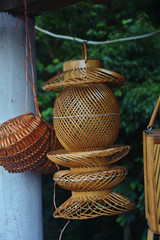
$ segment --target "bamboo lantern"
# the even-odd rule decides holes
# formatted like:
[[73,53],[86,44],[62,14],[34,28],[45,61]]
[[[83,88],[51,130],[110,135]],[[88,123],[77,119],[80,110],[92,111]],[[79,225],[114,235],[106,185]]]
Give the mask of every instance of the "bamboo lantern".
[[101,60],[95,59],[87,59],[86,43],[83,43],[82,52],[83,59],[70,61],[63,63],[64,72],[50,79],[44,86],[44,90],[53,91],[59,90],[64,87],[55,102],[54,109],[54,127],[57,138],[65,149],[50,151],[47,155],[50,160],[56,163],[70,168],[70,170],[59,171],[55,174],[53,179],[59,186],[72,192],[72,196],[53,213],[54,217],[59,217],[69,219],[83,219],[92,218],[104,215],[112,215],[125,212],[134,208],[136,206],[131,201],[119,194],[113,192],[112,188],[124,180],[127,174],[127,170],[124,167],[118,166],[109,165],[119,160],[129,152],[130,146],[112,146],[115,141],[118,134],[120,123],[120,115],[118,103],[116,98],[111,90],[108,86],[121,86],[126,83],[126,79],[119,74],[103,69],[103,64]]
[[153,237],[155,233],[160,235],[160,189],[159,185],[160,181],[159,177],[160,171],[160,129],[152,129],[158,110],[160,106],[160,97],[159,97],[151,118],[151,119],[149,123],[148,130],[143,131],[143,144],[144,166],[144,173],[145,195],[145,206],[146,216],[149,226],[150,230],[148,232],[148,240],[153,240],[154,237]]
[[39,173],[43,173],[46,174],[51,172],[55,169],[55,165],[48,160],[47,161],[46,153],[52,149],[54,138],[53,127],[49,124],[44,121],[39,117],[31,113],[28,113],[14,118],[7,121],[0,125],[0,131],[1,135],[0,140],[0,165],[4,167],[7,171],[13,173],[31,171]]

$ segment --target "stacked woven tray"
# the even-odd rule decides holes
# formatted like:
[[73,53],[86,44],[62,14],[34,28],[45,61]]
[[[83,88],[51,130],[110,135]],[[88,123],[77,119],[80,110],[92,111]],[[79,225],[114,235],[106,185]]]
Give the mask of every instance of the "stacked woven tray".
[[[95,59],[87,59],[85,55],[85,59],[75,60],[64,63],[64,72],[50,79],[44,86],[44,90],[52,91],[56,91],[64,87],[55,102],[54,109],[54,127],[57,138],[65,149],[50,151],[47,155],[50,160],[55,163],[70,168],[70,170],[57,171],[54,175],[54,180],[59,186],[72,192],[72,196],[53,213],[54,217],[60,217],[68,219],[84,219],[96,217],[104,215],[110,215],[122,213],[135,208],[135,204],[133,202],[119,194],[113,192],[112,188],[124,180],[127,174],[127,169],[120,166],[111,165],[129,153],[130,146],[114,146],[113,144],[117,137],[120,124],[120,115],[119,106],[116,97],[108,86],[121,86],[126,83],[126,79],[119,74],[103,69],[103,64],[101,60]],[[86,52],[86,46],[84,42],[83,47],[83,52]]]

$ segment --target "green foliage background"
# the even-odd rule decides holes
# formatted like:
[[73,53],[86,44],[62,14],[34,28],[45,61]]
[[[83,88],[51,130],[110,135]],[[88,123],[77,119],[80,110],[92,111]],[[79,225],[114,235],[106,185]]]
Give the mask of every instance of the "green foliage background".
[[[142,131],[146,128],[154,106],[159,95],[160,89],[159,77],[160,75],[160,35],[156,35],[152,37],[133,41],[121,42],[105,45],[88,45],[88,57],[93,58],[104,59],[104,68],[120,73],[128,79],[128,84],[121,88],[115,89],[114,92],[119,102],[121,114],[121,125],[119,135],[116,143],[123,144],[132,145],[132,149],[129,155],[118,163],[128,168],[129,174],[124,182],[117,186],[115,190],[122,193],[134,201],[137,205],[136,210],[119,216],[107,217],[102,217],[94,219],[81,221],[71,221],[64,234],[63,239],[68,240],[101,240],[105,239],[146,240],[147,223],[144,214],[143,160],[142,143]],[[92,18],[96,26],[94,35],[92,39],[98,41],[115,39],[139,35],[158,30],[160,22],[160,15],[158,9],[160,9],[160,2],[157,0],[115,0],[109,1],[105,4],[91,4],[89,0],[81,3],[81,4]],[[52,122],[54,101],[57,96],[56,93],[43,92],[42,87],[48,79],[62,71],[62,62],[81,57],[81,44],[73,41],[57,39],[52,38],[37,31],[37,59],[38,81],[38,98],[42,115],[47,122]],[[57,240],[61,230],[66,222],[64,219],[55,219],[51,216],[54,210],[53,203],[53,184],[52,175],[48,176],[43,176],[43,194],[44,240]],[[36,17],[36,25],[55,33],[60,34],[70,35],[68,24],[75,8],[75,5]],[[79,11],[72,24],[72,30],[77,37],[88,38],[92,30],[85,13],[83,11]],[[69,192],[57,187],[56,198],[58,206],[70,196]]]

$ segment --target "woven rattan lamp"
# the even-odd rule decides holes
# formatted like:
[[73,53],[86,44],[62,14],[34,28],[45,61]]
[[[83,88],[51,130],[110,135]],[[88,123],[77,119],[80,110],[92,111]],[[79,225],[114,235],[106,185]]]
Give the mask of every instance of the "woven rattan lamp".
[[104,215],[111,215],[125,212],[134,208],[135,206],[131,201],[119,194],[113,192],[112,188],[122,181],[127,176],[127,171],[124,167],[116,166],[111,166],[110,164],[119,160],[129,152],[130,146],[112,146],[118,134],[120,123],[120,114],[117,100],[109,86],[121,86],[126,83],[126,79],[119,74],[103,69],[103,64],[101,60],[95,59],[87,59],[86,43],[83,43],[82,54],[83,59],[70,61],[64,63],[64,72],[49,80],[44,86],[44,90],[53,91],[59,90],[64,87],[55,102],[54,109],[54,127],[57,138],[65,149],[49,152],[47,156],[52,161],[63,166],[69,167],[70,170],[59,171],[54,175],[54,179],[57,184],[63,188],[72,191],[72,196],[54,212],[54,216],[69,219],[84,219],[96,217]]

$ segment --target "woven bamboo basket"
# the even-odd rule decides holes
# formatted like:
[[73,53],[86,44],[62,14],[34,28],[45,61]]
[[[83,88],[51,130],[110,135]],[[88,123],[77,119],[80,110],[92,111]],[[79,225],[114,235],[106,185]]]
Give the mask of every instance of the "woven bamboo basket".
[[86,219],[93,218],[105,215],[105,216],[109,216],[117,214],[120,214],[133,209],[135,208],[135,204],[131,201],[125,197],[108,189],[109,190],[90,192],[72,192],[72,196],[64,203],[58,208],[54,212],[53,216],[57,218],[74,219]]
[[65,189],[68,190],[76,192],[84,192],[95,191],[106,190],[106,189],[115,187],[115,186],[123,181],[128,173],[126,168],[119,166],[110,167],[106,167],[106,170],[104,166],[103,167],[87,168],[81,168],[61,171],[56,172],[54,175],[54,180],[60,187]]
[[59,165],[60,165],[71,168],[95,167],[100,166],[106,166],[115,162],[119,160],[128,154],[131,148],[131,146],[112,146],[114,147],[108,149],[95,151],[81,152],[74,152],[70,153],[66,150],[65,149],[59,150],[55,150],[48,153],[47,156],[50,160]]
[[52,149],[52,143],[54,139],[51,141],[52,138],[54,138],[52,126],[43,121],[41,118],[31,113],[25,114],[9,120],[0,125],[0,165],[10,172],[14,173],[19,172],[32,171],[41,173],[41,169],[43,173],[53,172],[55,168],[55,164],[48,161],[46,157],[46,153]]
[[80,151],[88,151],[93,150],[106,149],[110,147],[114,142],[117,137],[119,129],[120,123],[120,117],[119,106],[116,98],[113,93],[106,85],[102,84],[87,84],[85,85],[71,86],[63,89],[58,97],[55,102],[54,109],[54,124],[56,135],[63,147],[69,151],[73,152]]

